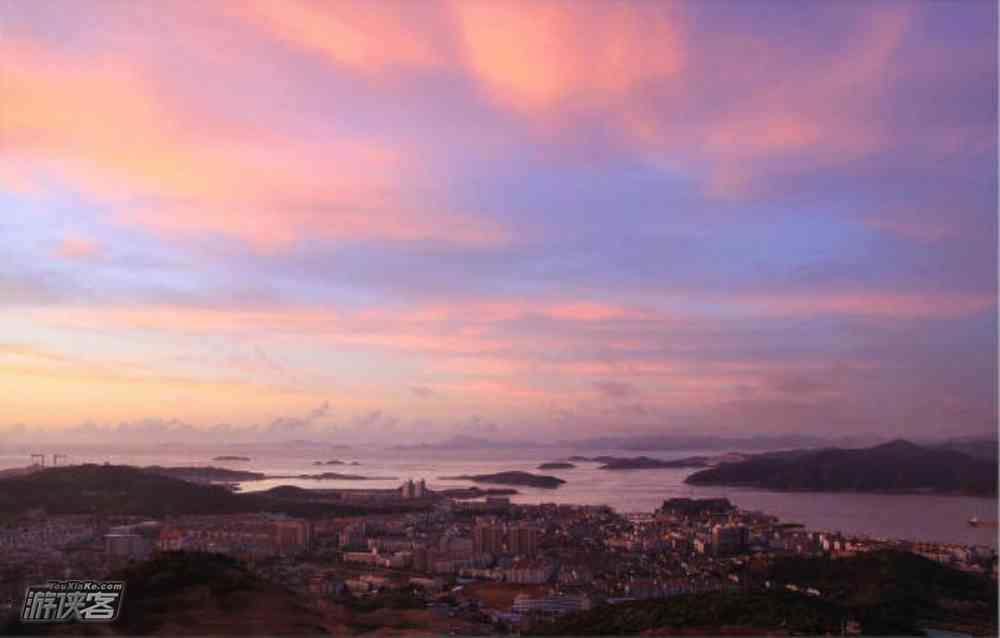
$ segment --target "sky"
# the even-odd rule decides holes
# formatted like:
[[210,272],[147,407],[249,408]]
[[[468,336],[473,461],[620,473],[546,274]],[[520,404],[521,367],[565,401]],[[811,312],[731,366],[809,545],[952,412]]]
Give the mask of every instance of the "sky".
[[548,1],[362,2],[2,1],[0,9],[0,429],[6,438],[36,434],[149,442],[196,438],[421,443],[458,435],[522,441],[679,432],[910,436],[978,434],[997,428],[997,6],[995,2]]

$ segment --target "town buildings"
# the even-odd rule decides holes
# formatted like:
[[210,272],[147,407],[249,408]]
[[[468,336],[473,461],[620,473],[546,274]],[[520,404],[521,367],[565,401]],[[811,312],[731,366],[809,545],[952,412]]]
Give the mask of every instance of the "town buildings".
[[[755,568],[786,555],[848,556],[889,546],[910,551],[963,570],[995,575],[997,560],[995,548],[859,538],[784,524],[766,513],[741,511],[717,500],[701,508],[695,500],[671,505],[652,513],[621,515],[605,507],[544,504],[522,505],[508,503],[488,514],[451,502],[429,502],[421,508],[394,513],[304,519],[275,514],[243,514],[175,516],[153,521],[135,517],[54,516],[28,517],[0,528],[0,577],[0,606],[16,606],[26,584],[65,577],[103,578],[125,563],[145,560],[161,552],[177,551],[222,553],[233,557],[263,576],[318,600],[347,595],[374,596],[390,591],[405,592],[451,614],[488,617],[505,624],[580,610],[601,602],[664,598],[685,593],[767,587],[798,587],[807,595],[823,596],[795,583],[762,583],[754,575]],[[477,594],[484,586],[510,593],[499,608],[490,596]],[[422,488],[413,483],[414,500]]]

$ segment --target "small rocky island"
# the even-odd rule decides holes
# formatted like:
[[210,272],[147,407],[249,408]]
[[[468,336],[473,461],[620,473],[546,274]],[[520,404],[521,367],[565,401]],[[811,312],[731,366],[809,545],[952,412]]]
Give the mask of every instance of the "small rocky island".
[[573,463],[565,462],[547,462],[539,465],[536,469],[545,470],[572,469],[576,467]]
[[397,480],[397,477],[379,476],[366,476],[328,472],[318,474],[270,475],[264,473],[213,467],[174,467],[148,466],[141,469],[145,472],[197,483],[233,483],[274,479],[344,480],[356,481],[371,480]]
[[507,471],[491,474],[449,476],[439,478],[441,480],[463,480],[481,483],[520,486],[549,489],[555,489],[566,482],[554,476],[538,475],[520,471]]
[[341,465],[345,464],[344,462],[339,460],[333,459],[334,460],[320,461],[316,461],[312,464],[316,466],[333,465]]
[[217,456],[212,459],[214,461],[251,461],[252,459],[248,457],[242,456],[226,455],[221,456]]

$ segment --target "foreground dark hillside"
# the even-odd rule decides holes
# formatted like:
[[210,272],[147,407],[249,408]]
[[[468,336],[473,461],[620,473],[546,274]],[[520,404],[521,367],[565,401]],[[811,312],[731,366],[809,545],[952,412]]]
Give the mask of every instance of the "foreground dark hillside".
[[827,449],[811,451],[805,450],[757,455],[741,462],[725,463],[693,474],[686,479],[689,484],[747,486],[772,489],[835,491],[904,492],[925,492],[993,496],[997,494],[997,463],[973,457],[957,450],[923,447],[902,440],[864,449]]
[[[763,568],[754,580],[771,582],[771,589],[764,591],[680,595],[666,600],[637,601],[598,608],[534,626],[531,633],[550,635],[706,634],[813,634],[840,633],[846,622],[857,622],[865,635],[923,635],[923,628],[937,628],[979,635],[997,635],[997,586],[991,579],[956,571],[910,553],[887,551],[840,559],[818,558],[788,558]],[[821,592],[819,596],[805,595],[807,587]],[[786,590],[786,585],[794,585],[800,592]]]
[[114,577],[127,583],[120,617],[112,624],[37,624],[13,622],[3,632],[10,635],[232,635],[329,635],[326,621],[320,612],[303,603],[300,596],[284,588],[264,581],[239,566],[234,560],[215,554],[187,554],[178,552],[163,554],[153,560],[127,568]]
[[486,635],[493,629],[487,624],[436,616],[424,606],[423,601],[404,592],[385,593],[359,600],[348,595],[337,599],[315,600],[260,578],[232,559],[216,554],[167,552],[150,561],[130,566],[111,576],[111,580],[125,580],[126,586],[120,616],[114,623],[23,623],[13,618],[0,620],[0,635],[189,636],[344,636],[367,635],[432,636],[456,633],[460,635]]
[[697,634],[708,635],[752,635],[793,633],[815,635],[840,633],[844,611],[836,606],[804,595],[787,592],[768,592],[748,594],[712,593],[682,595],[664,600],[647,600],[600,606],[586,612],[574,614],[549,622],[541,622],[532,627],[530,634],[563,636],[656,634],[673,635]]
[[[926,627],[979,635],[997,635],[997,586],[991,579],[956,571],[915,555],[888,551],[841,559],[789,558],[748,571],[751,582],[771,582],[771,589],[682,595],[664,600],[649,600],[610,605],[548,621],[538,621],[525,632],[532,635],[728,635],[838,634],[851,623],[867,635],[921,635]],[[437,618],[419,601],[397,593],[359,601],[313,603],[281,586],[264,581],[229,558],[217,555],[171,552],[126,568],[112,577],[127,582],[121,616],[114,624],[23,624],[13,619],[0,633],[10,635],[322,635],[350,635],[387,632],[411,635],[438,635],[459,626],[465,633],[480,635],[492,629],[486,624],[459,624],[454,620]],[[806,587],[820,591],[818,596],[805,595]],[[785,585],[796,585],[801,592],[789,591]]]

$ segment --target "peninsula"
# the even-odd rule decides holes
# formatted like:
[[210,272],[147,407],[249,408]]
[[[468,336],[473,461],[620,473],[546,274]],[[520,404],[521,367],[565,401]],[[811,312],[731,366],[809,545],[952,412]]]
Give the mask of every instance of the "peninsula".
[[753,455],[741,461],[720,464],[690,475],[685,482],[694,485],[713,485],[742,486],[778,490],[845,491],[895,493],[927,493],[997,496],[997,463],[973,457],[959,451],[920,446],[905,440],[896,441],[868,448],[854,449],[831,448],[816,450],[797,450]]

